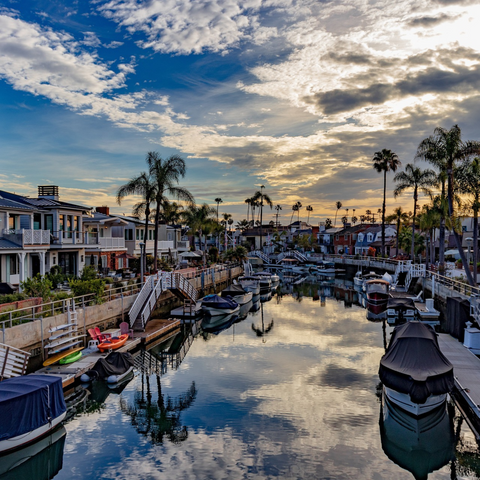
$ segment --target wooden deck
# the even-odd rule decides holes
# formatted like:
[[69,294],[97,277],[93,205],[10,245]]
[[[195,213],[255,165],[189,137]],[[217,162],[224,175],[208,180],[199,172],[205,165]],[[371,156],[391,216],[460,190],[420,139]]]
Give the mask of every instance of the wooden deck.
[[470,412],[474,415],[470,415],[461,408],[465,415],[467,421],[477,437],[480,438],[480,359],[463,346],[463,344],[448,334],[439,334],[438,338],[441,351],[448,359],[452,363],[454,370],[455,381],[458,392],[468,405]]

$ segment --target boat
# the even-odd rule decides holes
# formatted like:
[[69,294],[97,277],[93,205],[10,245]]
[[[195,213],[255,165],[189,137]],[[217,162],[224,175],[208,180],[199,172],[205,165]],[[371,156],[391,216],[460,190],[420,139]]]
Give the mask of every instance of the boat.
[[245,290],[248,292],[252,292],[252,293],[254,297],[260,294],[260,279],[256,277],[250,276],[244,276],[239,278],[238,282],[243,288]]
[[414,303],[411,298],[389,298],[387,302],[387,313],[388,323],[394,323],[397,321],[409,321],[414,320],[416,311]]
[[382,448],[387,457],[402,468],[412,473],[415,479],[427,479],[429,473],[438,470],[451,461],[455,459],[455,438],[452,421],[444,405],[420,417],[414,417],[396,406],[384,398],[382,404],[380,423],[380,432]]
[[279,283],[279,276],[275,274],[272,274],[268,272],[257,272],[252,276],[260,278],[260,287],[262,291],[265,290],[272,288],[275,285]]
[[59,364],[63,365],[64,364],[70,364],[75,362],[81,358],[82,356],[82,352],[80,349],[79,351],[73,352],[59,360]]
[[425,300],[425,302],[415,301],[414,305],[418,313],[419,318],[423,323],[427,323],[431,325],[439,325],[439,320],[440,312],[434,308],[434,299],[430,298]]
[[283,270],[286,272],[301,273],[306,273],[308,272],[308,268],[300,264],[299,260],[298,260],[294,258],[285,258],[281,260],[281,265],[283,266]]
[[356,273],[353,280],[354,282],[354,286],[358,288],[359,289],[363,289],[364,279],[362,272],[360,270],[356,272]]
[[389,290],[390,284],[388,281],[381,279],[375,279],[366,281],[366,293],[367,299],[369,303],[377,304],[382,303],[387,303],[389,298]]
[[236,314],[226,314],[224,315],[218,315],[211,317],[207,317],[203,318],[201,324],[202,328],[205,332],[210,333],[217,335],[221,332],[227,329],[237,321],[238,317]]
[[129,336],[128,334],[123,334],[118,337],[112,337],[109,339],[104,340],[104,341],[97,346],[98,350],[102,353],[106,352],[104,351],[114,350],[119,348],[125,344]]
[[246,291],[241,285],[232,284],[230,287],[228,287],[221,292],[221,297],[223,298],[228,296],[232,298],[236,302],[240,305],[243,305],[251,301],[254,293]]
[[223,298],[215,294],[210,294],[212,295],[208,295],[201,300],[201,305],[202,311],[206,314],[211,316],[220,315],[224,315],[236,313],[239,309],[239,304],[230,297],[225,297]]
[[81,382],[88,383],[96,379],[106,380],[107,383],[114,384],[118,383],[125,379],[132,371],[133,373],[134,361],[133,356],[127,352],[112,352],[104,358],[99,358],[92,369],[84,373],[80,378]]
[[0,444],[0,453],[7,452],[31,443],[50,432],[66,417],[66,405],[64,399],[61,377],[50,375],[27,375],[6,379],[0,383]]
[[387,351],[380,361],[379,376],[383,384],[384,395],[392,402],[412,415],[419,416],[441,406],[446,400],[447,395],[454,387],[453,367],[446,357],[440,351],[436,334],[433,328],[418,321],[411,321],[395,328],[392,334]]

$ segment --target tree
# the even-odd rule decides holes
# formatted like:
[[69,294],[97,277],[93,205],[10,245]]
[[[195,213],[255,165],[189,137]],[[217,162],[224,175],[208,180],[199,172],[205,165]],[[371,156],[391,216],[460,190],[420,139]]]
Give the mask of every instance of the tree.
[[161,207],[169,195],[174,197],[179,200],[183,200],[193,204],[194,200],[193,196],[186,188],[178,186],[179,180],[185,176],[186,172],[186,165],[184,160],[178,155],[173,155],[164,161],[157,152],[149,152],[147,155],[147,164],[149,168],[149,174],[155,186],[155,200],[157,207],[155,217],[154,242],[154,270],[157,270],[158,260],[158,227],[160,216]]
[[[476,272],[476,268],[478,261],[478,215],[480,207],[480,158],[476,156],[473,160],[464,162],[457,171],[458,177],[458,182],[461,193],[471,196],[471,206],[474,215],[473,236],[473,271]],[[474,284],[476,284],[476,275],[474,275]]]
[[[454,209],[454,167],[456,163],[471,156],[480,154],[480,143],[475,141],[462,141],[461,134],[461,128],[457,125],[455,125],[449,130],[439,127],[434,130],[434,134],[426,139],[421,144],[422,148],[416,153],[422,155],[426,160],[430,160],[435,155],[436,158],[445,160],[447,176],[447,187],[448,213],[450,218],[454,218],[455,214]],[[467,263],[461,240],[458,231],[454,229],[453,233],[455,238],[457,248],[464,267],[467,280],[470,285],[474,285],[474,281]]]
[[313,207],[310,205],[309,204],[306,208],[306,210],[308,213],[307,220],[307,224],[309,221],[310,214],[313,210]]
[[397,184],[393,194],[396,197],[408,189],[413,189],[414,206],[412,226],[411,249],[411,256],[413,263],[415,259],[415,226],[418,196],[418,190],[427,195],[431,195],[431,187],[436,185],[437,178],[435,172],[429,169],[423,170],[411,164],[407,164],[404,172],[401,172],[395,175],[394,180]]
[[180,221],[182,217],[183,206],[175,202],[169,202],[168,200],[163,202],[161,211],[160,218],[164,220],[167,225],[177,225]]
[[246,219],[240,220],[242,221],[237,222],[236,228],[241,230],[242,234],[249,228],[249,223]]
[[251,202],[251,198],[248,198],[244,200],[244,204],[245,202],[247,205],[247,222],[249,221],[249,217]]
[[275,217],[276,217],[275,225],[278,227],[279,225],[278,219],[279,215],[279,213],[282,209],[281,205],[277,204],[274,208],[276,211]]
[[435,199],[433,199],[431,205],[427,204],[423,205],[421,213],[419,217],[419,229],[422,231],[427,233],[426,238],[427,242],[426,249],[426,254],[427,270],[428,268],[428,262],[432,263],[435,261],[434,242],[434,234],[435,228],[439,227],[440,221],[440,213],[435,204]]
[[337,201],[336,204],[336,208],[335,221],[334,225],[336,228],[336,222],[338,211],[341,207],[342,209],[342,203],[341,201]]
[[[144,239],[146,241],[148,237],[148,227],[151,211],[151,204],[155,201],[156,187],[154,180],[150,174],[143,171],[138,177],[133,177],[129,182],[122,186],[117,190],[116,199],[120,206],[122,201],[126,196],[133,195],[141,196],[142,200],[133,206],[133,214],[141,216],[143,213],[145,216]],[[144,258],[142,259],[145,271],[146,269],[146,249],[144,249]],[[146,160],[148,164],[148,155],[147,153]]]
[[325,229],[333,228],[332,227],[332,222],[330,218],[327,218],[325,221]]
[[218,225],[213,218],[216,212],[214,208],[205,203],[200,206],[190,205],[183,213],[183,217],[185,222],[199,238],[200,248],[205,254],[202,243],[202,235],[209,230],[214,228],[215,225]]
[[299,214],[300,210],[302,207],[303,206],[301,202],[299,201],[297,201],[296,203],[297,209],[296,207],[297,215],[297,221],[300,222],[299,218]]
[[383,188],[382,220],[382,255],[385,255],[386,251],[385,244],[385,223],[386,201],[386,178],[387,172],[391,171],[395,172],[401,163],[396,153],[395,153],[388,149],[382,149],[381,151],[375,152],[373,159],[373,168],[379,173],[383,173],[383,179],[384,183]]
[[263,192],[263,189],[266,187],[263,185],[261,185],[260,190],[255,193],[253,197],[253,200],[257,202],[259,201],[260,203],[260,244],[262,251],[263,249],[263,243],[262,239],[263,233],[263,209],[264,201],[272,210],[273,204],[273,203],[268,195]]
[[386,219],[387,223],[396,222],[396,255],[398,255],[399,249],[399,237],[400,227],[402,223],[407,221],[409,217],[407,213],[403,211],[402,207],[396,207],[393,214],[389,215]]

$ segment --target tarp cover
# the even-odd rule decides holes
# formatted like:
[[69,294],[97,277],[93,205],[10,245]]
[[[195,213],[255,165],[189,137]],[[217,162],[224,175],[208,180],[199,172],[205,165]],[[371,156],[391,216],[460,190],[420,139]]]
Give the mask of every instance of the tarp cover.
[[45,425],[66,411],[66,406],[63,394],[62,381],[60,377],[45,375],[27,375],[4,380],[0,384],[0,441],[9,439],[32,431]]
[[414,309],[414,302],[412,299],[406,298],[389,298],[388,300],[388,304],[387,308],[390,309],[395,309],[401,311],[408,309]]
[[131,354],[127,352],[114,352],[116,351],[110,353],[107,357],[99,359],[96,363],[92,369],[98,373],[101,379],[105,379],[112,375],[120,375],[125,373],[130,367],[134,365],[134,360]]
[[247,293],[245,289],[240,285],[238,285],[232,284],[232,285],[228,287],[221,292],[221,296],[223,297],[228,296],[236,296],[243,295]]
[[208,295],[202,299],[202,306],[208,307],[219,308],[224,308],[226,309],[235,308],[239,305],[232,298],[228,296],[223,298],[217,295],[213,294],[214,295]]
[[436,334],[431,327],[420,322],[410,322],[395,328],[386,353],[380,361],[379,377],[385,386],[401,393],[409,394],[412,402],[423,405],[430,395],[440,395],[451,391],[454,385],[453,367],[446,357],[440,351]]

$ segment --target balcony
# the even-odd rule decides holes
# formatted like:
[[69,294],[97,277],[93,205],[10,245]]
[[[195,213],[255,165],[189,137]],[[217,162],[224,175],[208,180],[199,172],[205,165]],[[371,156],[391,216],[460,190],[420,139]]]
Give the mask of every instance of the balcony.
[[85,237],[83,232],[75,231],[53,231],[52,234],[50,243],[53,245],[83,245],[88,241]]
[[170,249],[174,249],[174,242],[172,241],[158,241],[158,250],[159,252],[163,251],[167,251]]
[[2,232],[3,238],[23,247],[25,246],[46,245],[50,245],[50,230],[40,230],[24,229],[18,230],[4,229]]
[[125,248],[125,241],[123,237],[101,237],[99,238],[100,246],[103,248],[113,249],[118,248]]
[[189,241],[178,241],[177,244],[177,250],[180,252],[189,251],[190,247],[190,245]]

